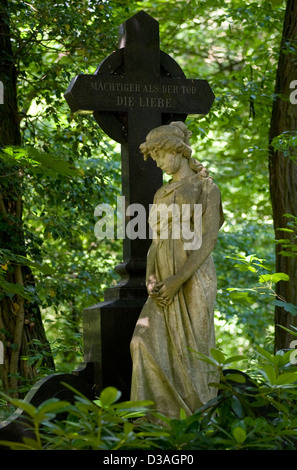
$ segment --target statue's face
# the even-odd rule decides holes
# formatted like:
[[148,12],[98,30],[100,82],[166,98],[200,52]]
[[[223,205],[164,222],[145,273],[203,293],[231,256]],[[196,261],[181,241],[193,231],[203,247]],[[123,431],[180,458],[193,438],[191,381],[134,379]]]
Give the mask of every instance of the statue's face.
[[178,155],[169,151],[161,150],[154,154],[154,160],[155,160],[158,167],[168,175],[172,175],[178,171],[180,167],[181,163],[181,157]]

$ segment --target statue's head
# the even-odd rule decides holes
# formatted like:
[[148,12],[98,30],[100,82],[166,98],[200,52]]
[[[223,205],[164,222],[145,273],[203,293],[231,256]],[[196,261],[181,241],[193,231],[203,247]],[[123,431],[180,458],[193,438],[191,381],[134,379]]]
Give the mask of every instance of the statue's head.
[[189,140],[191,133],[182,121],[175,121],[177,122],[172,122],[168,125],[165,125],[152,129],[147,136],[145,142],[140,145],[140,149],[146,161],[149,156],[154,159],[160,150],[166,151],[172,153],[177,154],[188,159],[191,158],[192,150],[189,144]]

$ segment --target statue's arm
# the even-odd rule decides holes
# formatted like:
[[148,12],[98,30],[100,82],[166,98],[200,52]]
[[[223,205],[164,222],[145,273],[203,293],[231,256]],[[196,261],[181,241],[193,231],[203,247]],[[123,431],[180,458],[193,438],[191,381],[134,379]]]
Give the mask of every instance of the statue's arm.
[[185,282],[193,276],[193,275],[211,253],[215,246],[221,224],[220,212],[221,202],[219,189],[214,184],[208,197],[207,207],[202,219],[202,243],[199,249],[190,251],[190,253],[184,264],[175,275],[168,278],[164,281],[162,287],[160,287],[159,294],[167,301],[171,300],[177,293]]
[[156,282],[155,267],[155,260],[157,248],[157,240],[153,239],[147,255],[146,277],[146,284],[147,290],[149,295],[151,295],[155,286]]

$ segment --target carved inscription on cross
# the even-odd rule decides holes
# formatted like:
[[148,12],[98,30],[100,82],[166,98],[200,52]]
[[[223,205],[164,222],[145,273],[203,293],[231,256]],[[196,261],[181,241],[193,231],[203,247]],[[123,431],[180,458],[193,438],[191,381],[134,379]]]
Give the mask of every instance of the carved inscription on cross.
[[[101,63],[93,75],[78,75],[71,82],[66,92],[65,97],[73,113],[92,113],[103,130],[112,138],[121,143],[122,165],[122,191],[127,205],[135,203],[142,204],[147,212],[156,191],[162,184],[161,173],[153,161],[144,162],[139,150],[139,145],[144,141],[147,134],[151,129],[174,120],[185,120],[187,114],[204,115],[208,113],[214,99],[212,91],[206,80],[187,79],[178,64],[168,55],[159,50],[159,23],[142,10],[120,26],[120,48]],[[124,261],[145,259],[150,240],[130,240],[124,239]]]

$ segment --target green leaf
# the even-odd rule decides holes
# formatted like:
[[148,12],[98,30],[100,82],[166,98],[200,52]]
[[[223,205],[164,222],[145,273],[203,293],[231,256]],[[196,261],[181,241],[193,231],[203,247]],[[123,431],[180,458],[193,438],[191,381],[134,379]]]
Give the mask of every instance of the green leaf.
[[293,315],[297,315],[297,306],[291,303],[283,301],[277,299],[276,301],[275,299],[275,305],[279,306],[284,308],[284,310],[292,314]]
[[290,233],[294,233],[295,232],[291,229],[285,228],[277,228],[276,230]]
[[7,147],[2,149],[0,155],[2,160],[11,165],[17,165],[27,169],[33,173],[41,173],[56,178],[60,175],[64,176],[77,177],[82,175],[82,171],[73,167],[73,166],[66,161],[59,159],[54,155],[51,155],[45,152],[42,152],[37,149],[32,147],[28,148],[16,147]]
[[231,399],[231,407],[236,416],[240,418],[243,418],[245,414],[244,411],[243,407],[238,397],[234,395]]
[[1,272],[1,269],[0,272],[0,286],[7,296],[12,297],[15,295],[19,295],[21,296],[25,299],[29,301],[32,300],[32,296],[28,291],[28,290],[21,285],[8,282],[4,279],[4,273]]
[[270,362],[274,364],[273,357],[274,359],[274,355],[270,353],[263,348],[259,346],[257,346],[256,349],[259,354]]
[[225,375],[225,379],[228,380],[233,381],[239,383],[246,383],[246,379],[242,374],[230,373]]
[[105,387],[100,394],[99,400],[96,400],[96,404],[97,403],[102,407],[107,407],[111,405],[117,401],[120,397],[121,396],[121,392],[114,387]]
[[232,430],[232,433],[236,441],[240,444],[242,444],[246,439],[246,431],[243,429],[239,427],[237,427]]
[[16,407],[21,409],[27,413],[32,419],[35,417],[36,413],[36,407],[31,404],[25,401],[20,399],[7,397],[8,400]]
[[138,408],[144,408],[152,406],[155,403],[153,402],[148,400],[145,400],[141,401],[127,401],[114,404],[113,407],[115,409],[131,410],[133,409],[134,410]]
[[123,428],[124,434],[128,435],[129,434],[133,432],[134,427],[133,423],[127,421],[126,423],[125,421]]
[[297,382],[297,374],[296,372],[294,373],[284,373],[278,376],[276,380],[276,385],[285,385],[292,384],[296,382]]
[[276,385],[277,376],[276,371],[274,366],[270,364],[265,364],[267,365],[264,365],[263,369],[260,369],[260,372],[269,383],[271,386]]
[[282,325],[278,324],[277,325],[277,326],[283,329],[291,334],[291,335],[296,336],[297,336],[297,328],[295,326],[291,325],[290,324],[290,328],[287,328]]
[[185,410],[182,408],[180,410],[180,420],[185,420],[187,417]]
[[0,445],[8,447],[12,450],[36,450],[36,441],[32,441],[31,445],[27,443],[14,442],[10,441],[0,440]]
[[225,365],[235,362],[241,361],[246,359],[246,357],[241,355],[233,355],[235,356],[231,356],[224,360],[224,365]]
[[224,354],[218,349],[216,348],[209,349],[212,356],[218,364],[224,364],[225,358]]
[[233,436],[237,443],[241,444],[245,441],[247,436],[246,431],[246,427],[243,421],[238,421],[240,422],[233,423],[232,426],[231,431]]
[[259,282],[263,283],[266,282],[276,283],[280,281],[289,281],[289,279],[290,279],[288,275],[284,273],[275,273],[271,275],[270,274],[266,274],[262,275],[259,277]]
[[21,255],[16,254],[11,251],[12,250],[6,249],[1,249],[0,251],[0,255],[1,263],[3,264],[9,262],[31,267],[36,269],[44,274],[52,274],[55,272],[54,269],[49,266],[45,265],[43,265],[40,263]]
[[66,401],[62,401],[56,398],[52,398],[48,400],[47,400],[38,407],[34,418],[35,421],[40,423],[41,421],[45,419],[49,419],[53,417],[57,414],[63,412],[64,412],[69,409],[70,405],[70,403]]
[[205,362],[214,366],[217,366],[218,364],[216,360],[215,359],[208,356],[202,353],[196,351],[190,348],[188,349],[196,355],[200,357],[198,358],[202,360]]
[[233,288],[229,288],[226,290],[230,291],[230,296],[233,300],[237,300],[242,303],[245,302],[249,304],[253,303],[254,301],[250,295],[249,296],[248,290],[252,291],[252,289],[244,289],[244,290]]
[[29,447],[28,448],[28,449],[37,450],[42,450],[42,446],[38,441],[31,438],[25,437],[23,439],[24,444]]

